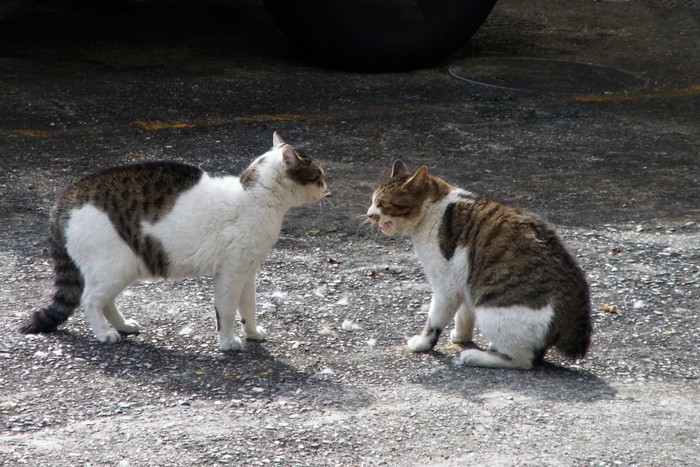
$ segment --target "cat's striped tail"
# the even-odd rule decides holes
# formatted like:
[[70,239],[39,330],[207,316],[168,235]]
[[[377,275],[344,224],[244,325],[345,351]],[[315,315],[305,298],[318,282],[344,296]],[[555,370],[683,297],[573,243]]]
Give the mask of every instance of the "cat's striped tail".
[[593,332],[589,298],[587,289],[582,289],[580,296],[574,297],[565,304],[568,308],[569,319],[566,325],[562,331],[558,340],[555,345],[558,350],[567,357],[573,360],[583,358],[587,353],[591,343],[591,339]]
[[25,334],[49,333],[55,331],[59,325],[66,321],[80,303],[85,281],[80,271],[67,252],[62,229],[57,223],[52,223],[49,241],[49,250],[54,263],[54,290],[51,303],[45,307],[33,312],[18,328],[19,332]]

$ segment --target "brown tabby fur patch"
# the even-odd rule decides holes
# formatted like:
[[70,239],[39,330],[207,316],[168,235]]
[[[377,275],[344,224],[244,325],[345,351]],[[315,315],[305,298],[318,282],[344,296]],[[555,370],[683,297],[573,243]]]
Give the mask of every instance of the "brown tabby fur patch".
[[265,160],[265,157],[260,157],[255,163],[250,165],[243,173],[240,177],[239,181],[244,189],[247,190],[251,189],[257,182],[259,175],[258,166],[263,164]]
[[141,221],[153,223],[169,213],[177,199],[183,192],[191,188],[201,179],[203,171],[196,167],[172,162],[147,162],[128,166],[109,169],[83,179],[68,188],[58,201],[52,216],[56,221],[57,231],[62,231],[67,216],[70,211],[88,203],[104,211],[124,241],[143,259],[152,274],[167,276],[168,260],[167,255],[155,239],[141,233]]
[[302,151],[294,149],[296,160],[287,170],[287,175],[296,182],[302,185],[315,184],[321,186],[323,185],[324,172],[318,164],[317,164]]

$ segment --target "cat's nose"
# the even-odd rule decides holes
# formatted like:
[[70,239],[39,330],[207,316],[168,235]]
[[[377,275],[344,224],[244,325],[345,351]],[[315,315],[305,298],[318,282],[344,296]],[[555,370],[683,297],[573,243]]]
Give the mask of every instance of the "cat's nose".
[[368,208],[367,214],[368,218],[373,222],[378,222],[380,218],[379,210],[373,205]]

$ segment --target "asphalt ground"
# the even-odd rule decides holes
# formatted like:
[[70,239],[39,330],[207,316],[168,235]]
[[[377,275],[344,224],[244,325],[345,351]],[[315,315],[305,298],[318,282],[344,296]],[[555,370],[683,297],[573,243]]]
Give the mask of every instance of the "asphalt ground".
[[[70,1],[0,2],[0,403],[0,464],[5,465],[355,465],[699,465],[700,207],[700,11],[696,1],[500,1],[483,27],[463,49],[440,67],[403,73],[355,74],[331,70],[309,60],[284,39],[258,2],[88,2]],[[279,242],[260,272],[259,313],[270,339],[235,355],[217,351],[210,279],[136,284],[118,302],[124,313],[142,323],[144,332],[112,347],[94,341],[80,311],[57,334],[35,337],[16,334],[17,324],[49,296],[52,274],[44,246],[48,212],[57,194],[77,177],[104,167],[142,160],[177,160],[196,164],[213,173],[237,173],[269,147],[274,129],[325,165],[334,203],[290,211]],[[405,351],[405,339],[421,329],[431,293],[407,240],[385,238],[363,222],[373,187],[387,175],[396,157],[412,168],[424,164],[456,185],[527,208],[549,220],[579,259],[591,283],[595,330],[591,355],[576,363],[551,354],[546,365],[529,372],[471,369],[453,363],[459,349],[443,339],[434,352],[418,356]]]

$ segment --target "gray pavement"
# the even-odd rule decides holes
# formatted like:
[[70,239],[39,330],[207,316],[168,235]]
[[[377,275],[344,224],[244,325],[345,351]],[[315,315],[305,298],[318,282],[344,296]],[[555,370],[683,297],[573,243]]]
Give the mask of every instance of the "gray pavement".
[[[0,2],[0,438],[0,465],[597,465],[700,465],[699,393],[700,273],[700,7],[696,1],[500,1],[477,35],[442,67],[402,73],[356,74],[333,71],[310,62],[281,35],[258,2],[88,2],[72,1]],[[210,279],[135,284],[120,301],[120,307],[146,329],[113,347],[94,342],[80,309],[60,332],[47,336],[22,336],[14,331],[21,320],[48,297],[52,278],[44,244],[49,208],[60,190],[80,176],[103,167],[140,160],[178,160],[200,165],[211,173],[237,173],[269,147],[273,129],[323,163],[334,195],[332,205],[295,209],[287,218],[280,241],[261,271],[257,297],[270,340],[234,355],[217,351]],[[431,293],[407,240],[385,238],[362,222],[373,190],[398,156],[412,168],[422,164],[459,186],[527,208],[550,220],[586,269],[592,290],[596,334],[589,357],[573,364],[550,354],[547,364],[530,372],[471,369],[453,364],[459,349],[443,339],[432,354],[408,354],[404,340],[421,328]]]

